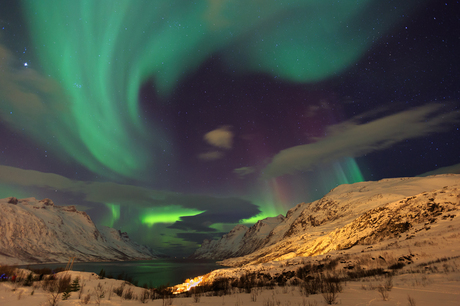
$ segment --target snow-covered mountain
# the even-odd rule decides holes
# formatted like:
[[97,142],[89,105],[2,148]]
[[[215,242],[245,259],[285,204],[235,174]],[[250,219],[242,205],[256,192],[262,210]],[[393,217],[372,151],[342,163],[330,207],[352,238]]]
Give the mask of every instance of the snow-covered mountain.
[[204,240],[201,246],[190,258],[209,259],[222,259],[241,256],[251,253],[263,246],[266,238],[276,226],[280,224],[284,220],[284,216],[280,215],[279,216],[266,218],[258,222],[249,228],[241,224],[240,224],[235,227],[227,234],[218,240]]
[[85,212],[79,211],[73,206],[57,206],[49,199],[38,200],[34,198],[18,199],[11,197],[0,200],[0,263],[16,264],[48,262],[66,262],[72,257],[76,257],[76,261],[109,261],[143,259],[153,259],[161,254],[130,240],[127,234],[108,227],[97,228],[90,218]]
[[[310,203],[301,203],[287,212],[286,217],[268,233],[253,251],[244,256],[233,250],[234,258],[226,259],[220,263],[227,266],[237,266],[283,260],[300,256],[308,256],[325,254],[331,251],[350,248],[355,245],[370,244],[393,238],[407,239],[419,231],[428,230],[440,222],[448,222],[460,213],[460,175],[448,174],[426,177],[384,179],[379,181],[340,185],[332,190],[321,199]],[[205,250],[199,249],[195,254],[208,254],[206,258],[218,258],[225,247],[226,235],[219,241],[205,243]],[[252,246],[247,245],[242,238],[237,250],[250,250]]]

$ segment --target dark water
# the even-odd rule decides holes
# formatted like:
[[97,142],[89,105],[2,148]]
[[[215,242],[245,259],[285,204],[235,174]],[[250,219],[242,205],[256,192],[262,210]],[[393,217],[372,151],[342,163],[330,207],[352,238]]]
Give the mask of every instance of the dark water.
[[[181,283],[186,279],[205,274],[216,269],[223,268],[215,263],[215,261],[203,260],[177,259],[157,259],[159,260],[143,261],[111,262],[100,262],[74,263],[72,270],[77,271],[93,272],[98,274],[104,268],[106,277],[111,276],[114,278],[123,273],[132,278],[133,283],[137,282],[139,286],[146,285],[155,287],[168,284],[175,285]],[[41,268],[45,267],[53,269],[60,267],[65,268],[66,264],[41,264],[39,265],[30,265],[31,268]]]

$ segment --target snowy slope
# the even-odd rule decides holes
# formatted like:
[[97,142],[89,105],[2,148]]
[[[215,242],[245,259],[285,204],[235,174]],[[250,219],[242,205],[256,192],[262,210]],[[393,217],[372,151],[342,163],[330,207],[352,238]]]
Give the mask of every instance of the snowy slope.
[[[288,211],[285,219],[271,231],[262,243],[263,247],[245,256],[223,260],[222,265],[236,266],[266,262],[291,258],[298,256],[307,256],[324,254],[332,250],[348,248],[354,245],[372,243],[382,239],[391,239],[393,234],[402,234],[417,225],[426,223],[437,214],[448,219],[450,214],[455,215],[459,208],[459,193],[460,175],[449,174],[427,177],[385,179],[380,181],[372,182],[364,182],[338,186],[321,199],[311,203],[302,203]],[[423,214],[422,218],[416,213]],[[406,207],[407,202],[412,204]],[[413,199],[418,199],[416,204]],[[430,207],[436,204],[436,208]],[[450,196],[446,197],[447,192]]]
[[0,263],[7,263],[67,262],[69,258],[75,256],[77,261],[102,261],[140,259],[153,259],[158,254],[147,248],[130,241],[126,233],[122,233],[114,229],[106,228],[98,230],[88,215],[84,212],[79,211],[73,206],[55,206],[50,199],[38,200],[31,198],[23,199],[7,198],[0,200]]
[[249,228],[243,225],[238,225],[220,239],[218,240],[205,240],[197,251],[191,256],[192,258],[207,259],[222,259],[246,255],[251,253],[263,246],[265,240],[272,230],[284,220],[284,216],[280,215],[279,216],[266,218],[258,222]]
[[189,257],[199,259],[211,258],[222,259],[231,257],[239,247],[241,243],[241,241],[248,229],[246,226],[240,224],[233,228],[229,233],[224,235],[221,239],[217,240],[213,240],[205,239],[198,250],[196,250],[194,254]]

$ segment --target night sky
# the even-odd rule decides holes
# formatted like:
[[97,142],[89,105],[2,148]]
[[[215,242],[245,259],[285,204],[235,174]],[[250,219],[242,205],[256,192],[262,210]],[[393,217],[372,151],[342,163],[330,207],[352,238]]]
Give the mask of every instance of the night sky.
[[251,224],[262,218],[284,214],[298,203],[316,200],[338,185],[382,178],[460,172],[459,100],[460,95],[460,1],[336,1],[314,0],[292,1],[205,0],[99,1],[0,1],[0,196],[50,198],[58,205],[74,205],[88,213],[96,224],[110,226],[127,232],[134,240],[170,255],[184,256],[192,253],[205,238],[217,238],[239,223]]

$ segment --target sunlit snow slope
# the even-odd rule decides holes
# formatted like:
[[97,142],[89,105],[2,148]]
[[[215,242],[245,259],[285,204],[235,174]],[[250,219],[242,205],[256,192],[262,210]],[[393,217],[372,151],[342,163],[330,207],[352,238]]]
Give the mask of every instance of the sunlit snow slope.
[[[349,185],[341,185],[332,190],[322,198],[311,203],[302,203],[288,211],[285,218],[268,233],[255,251],[244,256],[224,260],[222,264],[230,266],[236,266],[282,260],[299,256],[308,256],[324,254],[334,250],[346,249],[361,244],[372,244],[384,240],[397,237],[406,238],[407,234],[423,228],[435,227],[438,222],[446,222],[456,217],[460,209],[460,175],[448,174],[426,177],[402,178],[386,179],[373,182],[362,182]],[[219,258],[222,247],[215,250],[208,248],[206,252],[208,258]],[[238,249],[245,248],[244,242]],[[234,250],[234,254],[238,254],[238,250]],[[195,254],[202,252],[198,250]]]

